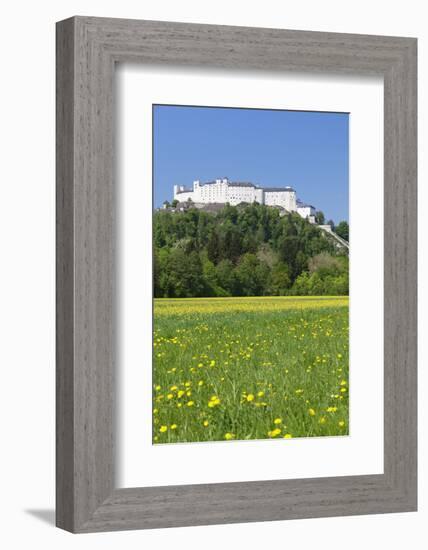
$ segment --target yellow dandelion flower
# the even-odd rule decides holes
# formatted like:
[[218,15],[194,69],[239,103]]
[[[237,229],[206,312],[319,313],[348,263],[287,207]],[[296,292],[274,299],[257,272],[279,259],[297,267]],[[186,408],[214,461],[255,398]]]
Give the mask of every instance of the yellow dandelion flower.
[[343,379],[344,380],[341,380],[340,384],[341,386],[345,386],[347,385],[347,381]]
[[231,440],[235,438],[235,434],[231,433],[229,433],[229,432],[225,434],[224,438],[227,440]]
[[281,433],[281,429],[277,428],[268,432],[268,436],[271,438],[275,438],[276,437]]
[[254,400],[254,395],[250,393],[250,394],[247,395],[246,399],[249,403],[250,402]]
[[319,424],[324,424],[326,422],[326,418],[325,417],[321,417],[319,420]]
[[204,383],[203,379],[202,381],[201,379],[198,383],[198,386],[202,386]]
[[281,424],[282,420],[281,418],[275,418],[273,422],[274,422],[275,425],[277,425]]
[[315,416],[316,414],[315,410],[312,408],[311,407],[308,411],[309,415],[311,416]]
[[264,391],[259,391],[257,395],[259,397],[263,397],[264,395]]
[[177,424],[172,424],[170,427],[171,430],[173,430],[177,429]]
[[156,408],[153,409],[153,414],[157,414],[158,413],[158,409]]
[[189,401],[188,403],[187,401],[187,406],[190,407],[194,405],[194,401]]
[[161,390],[161,386],[159,385],[158,385],[155,387],[156,391],[160,391]]
[[205,427],[207,427],[209,425],[209,421],[208,420],[204,420],[203,425]]
[[340,389],[340,392],[345,393],[347,390],[347,388],[343,387]]
[[168,428],[167,426],[163,425],[162,425],[159,430],[162,433],[166,432]]
[[343,421],[339,421],[338,424],[339,427],[343,427],[345,426],[345,422],[342,420]]
[[173,385],[175,386],[171,386],[170,389],[172,391],[176,391],[178,389],[177,386]]
[[220,404],[220,398],[218,397],[219,396],[213,395],[208,403],[208,407],[212,408]]
[[303,389],[299,388],[300,389],[296,389],[295,392],[296,395],[299,395],[303,393]]
[[327,408],[326,411],[329,412],[333,413],[337,411],[337,407],[331,406]]
[[185,394],[184,390],[179,390],[177,393],[177,397],[180,398]]
[[167,399],[169,399],[169,400],[173,398],[174,397],[172,393],[170,393],[167,395]]
[[210,366],[212,367],[215,366],[216,363],[215,360],[211,360],[210,362]]
[[286,439],[292,438],[292,435],[288,433],[284,435],[283,438]]

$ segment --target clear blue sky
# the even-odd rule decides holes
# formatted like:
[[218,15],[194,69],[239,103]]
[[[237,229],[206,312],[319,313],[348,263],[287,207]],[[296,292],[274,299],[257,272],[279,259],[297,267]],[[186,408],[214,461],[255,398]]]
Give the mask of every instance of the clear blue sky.
[[298,198],[324,212],[327,219],[332,219],[337,223],[342,220],[348,220],[348,137],[349,115],[345,113],[302,112],[297,111],[155,105],[153,109],[153,160],[154,203],[157,208],[166,200],[173,200],[173,184],[191,187],[194,180],[209,181],[223,177],[239,181],[249,181],[263,187],[291,186],[296,190]]

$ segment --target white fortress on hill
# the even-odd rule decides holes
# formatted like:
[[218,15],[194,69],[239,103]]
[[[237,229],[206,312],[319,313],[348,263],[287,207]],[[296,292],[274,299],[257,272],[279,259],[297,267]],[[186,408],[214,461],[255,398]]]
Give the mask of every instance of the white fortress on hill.
[[183,186],[174,185],[174,199],[182,203],[190,201],[197,207],[203,208],[205,204],[219,204],[228,203],[231,205],[237,205],[243,202],[248,203],[258,202],[263,205],[280,207],[289,212],[297,212],[301,217],[306,218],[312,223],[315,223],[315,208],[311,205],[304,204],[296,197],[296,193],[294,189],[290,187],[260,187],[248,182],[233,182],[225,178],[209,182],[202,183],[198,180],[194,181],[192,189],[188,189]]

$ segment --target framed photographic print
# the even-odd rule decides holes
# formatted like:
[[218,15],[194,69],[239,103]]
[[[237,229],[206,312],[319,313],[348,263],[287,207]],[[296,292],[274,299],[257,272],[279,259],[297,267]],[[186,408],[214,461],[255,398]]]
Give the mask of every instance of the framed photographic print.
[[406,511],[416,510],[416,39],[143,21],[74,17],[57,25],[57,526],[73,532],[84,532]]

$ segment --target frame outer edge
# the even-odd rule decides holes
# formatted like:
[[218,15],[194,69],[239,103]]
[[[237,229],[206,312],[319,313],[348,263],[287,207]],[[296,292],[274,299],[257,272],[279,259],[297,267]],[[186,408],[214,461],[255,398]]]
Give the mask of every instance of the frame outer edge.
[[75,24],[74,18],[57,23],[56,28],[56,205],[56,526],[70,531],[74,530],[74,381],[74,212],[73,206],[74,198],[74,98]]
[[384,219],[385,227],[385,299],[384,322],[385,338],[384,342],[385,372],[385,419],[385,471],[391,487],[397,491],[402,502],[402,511],[417,511],[417,290],[417,88],[417,69],[416,40],[408,39],[401,58],[385,75],[385,191]]

